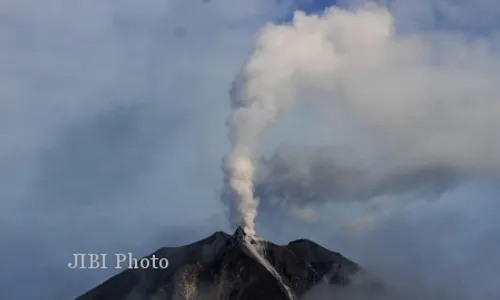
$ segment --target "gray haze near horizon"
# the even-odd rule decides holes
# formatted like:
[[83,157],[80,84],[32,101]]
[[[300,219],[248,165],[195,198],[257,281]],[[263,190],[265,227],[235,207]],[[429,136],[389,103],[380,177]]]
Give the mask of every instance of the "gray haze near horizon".
[[[229,113],[229,89],[234,78],[243,65],[251,49],[255,33],[265,22],[283,18],[290,13],[288,1],[242,0],[182,1],[178,0],[116,1],[76,1],[70,5],[63,0],[21,1],[6,0],[0,3],[0,175],[0,260],[4,269],[0,277],[0,299],[71,299],[111,276],[116,271],[73,271],[66,268],[73,252],[132,252],[143,257],[161,246],[185,244],[207,236],[216,230],[233,231],[219,197],[222,182],[221,159],[228,150],[225,121]],[[362,202],[314,203],[320,219],[309,222],[298,221],[294,215],[262,203],[257,220],[257,232],[267,238],[283,243],[302,236],[312,239],[355,260],[400,289],[421,292],[422,299],[500,299],[500,291],[495,281],[500,271],[500,223],[495,212],[500,211],[499,192],[497,185],[483,182],[459,182],[435,197],[407,194],[398,197],[384,196]],[[429,31],[436,27],[478,34],[496,34],[500,9],[496,1],[481,1],[472,7],[465,1],[406,1],[400,1],[392,8],[401,30],[409,32]],[[313,143],[322,131],[302,129],[308,116],[304,113],[274,132],[265,146],[272,150],[284,141]]]

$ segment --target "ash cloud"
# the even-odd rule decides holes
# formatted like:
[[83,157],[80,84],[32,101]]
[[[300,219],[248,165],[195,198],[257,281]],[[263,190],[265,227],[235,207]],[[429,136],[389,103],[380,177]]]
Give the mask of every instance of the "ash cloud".
[[280,146],[271,158],[263,158],[260,162],[260,172],[256,179],[256,196],[263,202],[271,206],[279,203],[289,205],[307,206],[309,204],[321,204],[330,201],[367,201],[378,196],[395,196],[411,193],[424,194],[437,197],[446,191],[459,185],[465,179],[465,175],[451,165],[424,165],[414,168],[386,169],[370,168],[353,159],[349,153],[342,153],[331,147],[311,147],[286,144]]
[[[499,38],[493,35],[473,37],[453,31],[400,33],[391,9],[371,3],[350,9],[331,7],[316,16],[297,11],[289,24],[269,24],[261,29],[247,63],[231,89],[233,112],[228,122],[234,152],[239,152],[253,168],[245,174],[247,191],[254,189],[256,194],[246,193],[246,198],[258,197],[261,203],[302,206],[329,200],[368,200],[378,196],[416,193],[438,195],[468,180],[497,180],[500,172],[500,134],[494,129],[500,126],[497,116],[500,112],[500,67]],[[330,127],[331,136],[323,138],[324,149],[283,146],[269,158],[258,161],[257,157],[263,137],[298,104],[314,107],[317,117]],[[306,134],[319,128],[301,128],[297,135]],[[255,216],[257,202],[253,200],[251,216]]]

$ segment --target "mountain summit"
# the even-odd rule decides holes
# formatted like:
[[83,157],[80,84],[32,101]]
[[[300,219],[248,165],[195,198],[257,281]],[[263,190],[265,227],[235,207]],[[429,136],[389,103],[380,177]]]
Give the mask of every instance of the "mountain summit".
[[260,239],[250,239],[251,244],[259,249],[263,256],[281,277],[282,283],[261,264],[248,249],[245,243],[247,237],[243,229],[238,227],[233,235],[217,232],[206,238],[188,245],[177,247],[164,247],[145,257],[150,258],[154,255],[158,258],[168,258],[169,266],[165,269],[128,269],[118,274],[75,300],[170,300],[184,299],[227,300],[290,300],[282,284],[291,290],[297,299],[304,299],[316,286],[332,287],[330,293],[337,293],[349,287],[372,294],[383,290],[382,285],[358,265],[340,254],[329,250],[307,239],[293,241],[286,245],[279,245]]

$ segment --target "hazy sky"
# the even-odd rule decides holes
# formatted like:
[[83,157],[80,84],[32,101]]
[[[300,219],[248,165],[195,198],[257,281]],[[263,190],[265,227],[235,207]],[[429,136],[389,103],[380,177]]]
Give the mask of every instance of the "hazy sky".
[[[74,252],[133,252],[141,257],[164,245],[179,245],[204,237],[216,230],[233,231],[218,195],[222,185],[221,159],[229,149],[225,124],[229,111],[229,91],[232,81],[243,66],[251,50],[257,30],[268,21],[288,21],[295,7],[317,12],[334,3],[330,1],[301,0],[297,2],[261,0],[77,0],[5,0],[0,2],[0,254],[4,270],[0,276],[0,299],[71,299],[108,278],[113,271],[67,270],[67,264]],[[500,222],[496,213],[500,210],[500,191],[495,183],[476,181],[464,183],[435,199],[412,194],[395,197],[381,197],[358,203],[327,203],[322,208],[324,219],[318,223],[304,223],[281,211],[263,205],[256,230],[266,237],[283,243],[298,236],[311,238],[360,262],[396,285],[425,290],[429,299],[441,295],[455,299],[499,299],[500,291],[494,281],[500,271]],[[402,34],[427,34],[439,31],[473,40],[480,37],[497,41],[500,30],[500,2],[493,0],[427,0],[423,1],[399,0],[389,6],[397,28]],[[307,117],[305,112],[279,125],[263,147],[271,149],[282,142],[315,142],[324,128],[301,128]],[[492,57],[498,57],[500,43],[491,43]],[[460,298],[449,293],[455,286],[460,286]],[[346,0],[339,4],[344,7],[363,2]],[[500,95],[490,95],[497,102]]]

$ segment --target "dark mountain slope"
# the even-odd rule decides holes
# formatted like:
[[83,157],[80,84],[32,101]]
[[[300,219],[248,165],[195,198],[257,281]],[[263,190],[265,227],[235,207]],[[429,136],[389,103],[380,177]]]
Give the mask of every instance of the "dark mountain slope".
[[[164,257],[170,261],[167,269],[129,269],[115,276],[76,299],[78,300],[167,300],[187,299],[268,300],[288,299],[276,279],[260,264],[247,254],[241,241],[241,227],[232,236],[219,231],[209,237],[189,245],[178,247],[164,247],[146,257]],[[366,273],[360,266],[339,254],[331,251],[311,241],[303,239],[292,242],[285,246],[277,245],[267,241],[261,241],[264,256],[282,277],[284,283],[291,288],[296,296],[300,298],[313,287],[321,283],[341,287],[353,285],[352,277],[356,274]],[[381,285],[368,275],[368,283],[358,287],[375,291],[381,290]]]

